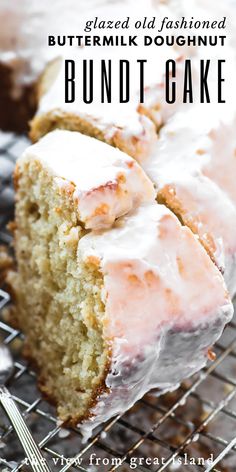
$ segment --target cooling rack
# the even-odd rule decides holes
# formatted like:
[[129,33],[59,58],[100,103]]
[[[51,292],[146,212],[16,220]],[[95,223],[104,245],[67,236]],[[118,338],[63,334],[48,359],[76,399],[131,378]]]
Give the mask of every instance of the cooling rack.
[[[116,470],[123,472],[134,470],[143,472],[152,471],[207,471],[236,472],[236,321],[232,321],[225,330],[223,336],[215,347],[216,358],[202,371],[187,381],[176,391],[160,397],[154,392],[146,396],[124,415],[115,418],[96,430],[92,438],[84,445],[78,428],[67,429],[57,421],[54,408],[48,404],[37,389],[36,375],[21,355],[23,335],[9,324],[6,307],[12,302],[4,286],[0,290],[0,335],[11,349],[15,362],[15,372],[9,384],[9,388],[23,414],[52,470],[58,472],[73,470],[88,472],[112,472]],[[3,167],[6,171],[6,159],[10,167],[28,144],[26,137],[0,133],[0,244],[11,246],[11,237],[5,225],[12,216],[12,205],[7,205],[3,194],[5,184],[10,201],[12,197],[12,190],[10,178],[3,177]],[[27,471],[31,469],[25,462],[24,456],[18,441],[3,411],[0,409],[0,471]]]

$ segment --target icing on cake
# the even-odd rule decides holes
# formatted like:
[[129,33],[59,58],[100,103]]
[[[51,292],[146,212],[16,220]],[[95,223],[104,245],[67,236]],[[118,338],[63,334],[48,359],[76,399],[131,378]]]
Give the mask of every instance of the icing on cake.
[[111,226],[117,218],[132,210],[142,203],[155,200],[155,193],[153,185],[137,162],[122,152],[104,143],[76,132],[57,130],[48,134],[37,143],[26,150],[23,156],[23,160],[37,160],[45,166],[54,177],[54,185],[59,186],[62,192],[69,192],[73,185],[73,199],[77,202],[79,219],[83,222],[86,228],[99,229]]
[[[111,366],[105,382],[109,392],[100,396],[99,401],[92,411],[94,417],[81,425],[85,436],[90,434],[92,429],[100,423],[128,408],[152,388],[173,389],[181,379],[193,374],[206,363],[206,352],[211,339],[216,340],[222,329],[222,319],[228,320],[232,314],[221,288],[222,278],[219,272],[189,229],[181,226],[176,217],[168,209],[161,205],[148,205],[140,208],[132,215],[124,218],[121,225],[103,234],[90,233],[80,240],[78,248],[79,261],[96,260],[104,276],[104,288],[103,301],[106,308],[104,320],[105,335],[110,342],[112,355]],[[215,310],[212,304],[212,300],[223,308]]]
[[149,176],[156,186],[159,200],[166,203],[200,238],[202,242],[223,273],[228,286],[232,295],[236,292],[236,246],[234,237],[236,230],[236,217],[235,194],[233,179],[235,174],[234,150],[235,146],[235,121],[233,108],[227,105],[217,106],[208,104],[191,107],[184,113],[178,112],[160,132],[160,136],[153,154],[144,166]]

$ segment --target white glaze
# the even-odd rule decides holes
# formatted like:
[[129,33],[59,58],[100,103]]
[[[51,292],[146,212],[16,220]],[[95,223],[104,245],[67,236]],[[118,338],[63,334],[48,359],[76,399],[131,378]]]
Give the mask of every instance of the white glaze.
[[20,95],[23,85],[34,82],[39,76],[47,63],[58,55],[58,49],[47,47],[47,39],[48,35],[67,34],[80,34],[84,21],[83,11],[88,18],[97,9],[107,4],[107,0],[67,0],[66,6],[64,0],[56,0],[52,2],[48,2],[48,0],[11,0],[1,0],[0,9],[0,61],[6,64],[12,69],[14,82],[14,95]]
[[[81,118],[102,133],[107,141],[124,149],[124,141],[127,146],[126,151],[142,164],[155,146],[155,136],[152,121],[158,128],[179,110],[186,111],[189,107],[183,104],[183,94],[182,87],[184,72],[184,59],[191,56],[194,94],[194,101],[199,102],[199,59],[212,59],[210,74],[212,78],[212,85],[210,89],[212,102],[217,103],[216,86],[213,79],[217,74],[216,64],[219,57],[227,60],[227,67],[226,76],[228,90],[232,90],[228,80],[233,74],[235,57],[235,53],[228,40],[226,47],[217,48],[211,47],[174,47],[162,46],[117,48],[111,47],[102,48],[94,47],[79,48],[75,53],[72,48],[60,50],[61,56],[76,60],[76,77],[82,77],[82,59],[94,59],[94,75],[99,78],[94,85],[94,102],[90,104],[84,104],[82,97],[83,80],[76,80],[76,99],[74,103],[65,103],[64,90],[64,61],[63,59],[55,80],[40,100],[37,115],[42,121],[47,118],[47,113],[53,118],[64,118],[66,114]],[[137,4],[133,0],[129,0],[126,11],[132,18],[132,23],[139,17],[143,15],[154,16],[159,19],[165,17],[175,20],[185,15],[188,19],[192,17],[192,11],[196,12],[195,17],[200,19],[221,20],[222,11],[209,9],[208,1],[200,4],[193,2],[152,2],[144,3],[140,0]],[[131,99],[129,103],[120,104],[118,94],[119,87],[118,80],[119,75],[118,66],[120,58],[130,60],[132,65],[131,72]],[[112,82],[113,92],[111,104],[107,103],[101,104],[100,89],[100,59],[112,59]],[[165,73],[165,61],[172,58],[177,61],[176,79],[177,85],[177,101],[172,105],[166,103],[164,91]],[[135,61],[144,57],[147,61],[145,68],[145,104],[139,104],[139,69]],[[103,14],[105,19],[117,16],[119,6],[107,6],[99,10],[99,14]],[[142,44],[142,37],[149,33],[153,36],[153,31],[138,30],[139,44]],[[174,34],[192,35],[194,30],[188,29],[180,31],[175,30]],[[211,30],[197,30],[199,34],[211,34]],[[214,34],[225,34],[225,30],[214,29]],[[128,34],[137,34],[137,30],[128,29]],[[161,34],[170,34],[170,30],[164,29]],[[228,26],[227,32],[229,36],[232,30]],[[128,36],[127,32],[123,30],[124,36]],[[147,114],[148,118],[144,118],[143,114]]]
[[41,163],[54,177],[54,184],[60,188],[70,191],[72,182],[74,186],[73,197],[78,205],[78,212],[79,218],[84,224],[86,228],[99,229],[111,226],[118,217],[125,214],[135,208],[141,203],[155,200],[155,194],[153,185],[137,162],[122,152],[104,143],[76,132],[57,130],[48,134],[36,144],[29,147],[18,162],[35,160]]
[[[180,105],[181,99],[179,94],[175,106],[169,106],[165,101],[164,93],[165,63],[167,59],[176,59],[180,57],[180,53],[173,47],[164,46],[160,47],[153,46],[149,47],[143,47],[143,37],[149,30],[136,30],[133,26],[136,20],[148,15],[150,19],[155,16],[158,20],[166,15],[174,19],[179,16],[160,1],[155,9],[152,2],[129,0],[126,6],[125,15],[131,17],[130,28],[121,32],[126,39],[129,35],[137,35],[139,47],[102,47],[65,48],[59,50],[62,60],[56,78],[44,95],[40,99],[37,114],[43,121],[49,113],[54,119],[63,117],[67,114],[78,117],[91,124],[102,133],[107,141],[117,145],[122,147],[121,142],[127,142],[127,152],[141,162],[150,152],[155,141],[155,128],[151,120],[159,127]],[[83,103],[83,80],[76,80],[76,98],[74,103],[65,103],[64,89],[65,78],[64,59],[74,59],[76,64],[76,78],[82,77],[82,60],[94,59],[94,76],[98,78],[94,83],[94,101],[90,104]],[[101,85],[99,79],[101,75],[101,59],[108,61],[112,59],[112,103],[101,103]],[[131,65],[130,76],[130,99],[128,103],[121,104],[119,94],[119,65],[120,59],[129,60]],[[116,20],[120,15],[122,8],[121,4],[110,5],[98,10],[99,17]],[[145,83],[145,103],[139,106],[140,99],[139,92],[140,87],[139,66],[137,62],[140,58],[146,60],[144,77]],[[183,76],[182,62],[177,63],[177,74]],[[103,34],[109,34],[109,30],[104,30]],[[93,34],[98,34],[96,30]]]
[[[10,65],[15,72],[15,80],[19,84],[29,83],[36,79],[42,71],[49,60],[58,55],[54,48],[47,47],[47,35],[73,35],[84,34],[84,25],[86,20],[93,19],[97,16],[103,19],[117,19],[121,17],[125,19],[130,13],[140,19],[144,13],[149,16],[169,13],[170,16],[172,11],[167,8],[169,4],[178,11],[179,7],[176,2],[168,1],[166,6],[162,1],[148,0],[98,0],[67,0],[66,6],[64,0],[55,0],[51,3],[46,0],[36,1],[38,0],[13,0],[10,2],[7,0],[1,0],[0,11],[0,20],[1,24],[0,37],[0,60]],[[186,8],[185,2],[181,0],[180,4]],[[94,33],[98,32],[94,29]]]
[[[114,85],[118,81],[119,73],[118,69],[119,65],[118,58],[113,58],[112,67],[113,86],[116,94],[111,103],[105,103],[101,105],[101,100],[98,94],[100,90],[100,82],[95,80],[94,102],[90,104],[85,104],[81,98],[83,82],[78,80],[76,82],[76,94],[77,100],[73,103],[65,103],[64,88],[65,79],[64,60],[61,60],[57,77],[47,92],[41,97],[37,114],[43,120],[48,113],[56,119],[68,114],[75,117],[79,117],[88,123],[93,125],[95,129],[100,130],[108,142],[115,136],[120,140],[127,142],[128,147],[136,146],[132,142],[132,137],[136,137],[140,141],[143,151],[141,154],[148,154],[156,138],[154,125],[147,117],[139,114],[137,110],[139,104],[138,95],[136,94],[137,86],[134,90],[132,100],[128,103],[124,104],[120,104],[118,95],[119,87]],[[76,60],[77,77],[82,74],[82,59],[85,55],[91,58],[93,57],[90,51],[82,49],[79,54],[75,55],[71,52],[68,53],[67,58]],[[100,60],[94,61],[94,76],[100,76]],[[99,50],[96,56],[101,56],[103,59],[107,57],[111,58],[113,54]],[[78,68],[78,59],[80,59]]]
[[80,240],[78,250],[78,260],[89,261],[90,257],[98,259],[104,276],[104,300],[105,304],[104,333],[112,348],[112,359],[110,371],[106,379],[106,386],[110,389],[109,393],[103,394],[92,412],[94,418],[82,425],[82,431],[87,434],[100,423],[125,410],[152,388],[172,389],[182,380],[200,369],[207,362],[207,350],[220,335],[226,322],[230,320],[233,312],[222,277],[217,269],[189,229],[180,225],[176,217],[163,206],[154,204],[141,207],[132,215],[124,218],[123,224],[104,233],[98,234],[90,233]]
[[226,282],[232,296],[236,293],[236,242],[235,238],[236,230],[236,196],[234,178],[236,170],[235,155],[236,139],[235,141],[236,122],[233,108],[229,103],[225,105],[206,105],[192,106],[186,111],[177,113],[160,132],[160,137],[156,144],[155,150],[149,160],[145,162],[144,168],[159,191],[167,186],[171,187],[182,207],[182,213],[192,222],[203,242],[210,235],[215,246],[214,257],[218,265],[224,272]]
[[[115,229],[104,235],[85,237],[80,244],[81,256],[95,254],[99,256],[105,276],[104,278],[107,292],[111,295],[107,309],[107,316],[111,322],[108,326],[107,336],[111,338],[115,334],[111,371],[106,380],[106,385],[112,389],[109,395],[103,395],[93,412],[95,416],[92,427],[129,407],[149,389],[155,387],[171,389],[183,378],[198,370],[206,361],[206,350],[220,335],[225,323],[231,316],[231,308],[225,295],[221,277],[200,246],[196,244],[196,255],[190,248],[188,253],[188,244],[185,239],[184,250],[188,259],[187,272],[193,269],[199,262],[198,277],[199,285],[190,284],[192,290],[186,290],[186,286],[180,278],[178,286],[181,309],[179,313],[174,312],[174,321],[169,310],[159,310],[165,317],[157,319],[155,310],[157,306],[154,302],[163,303],[164,308],[168,307],[166,297],[156,298],[156,290],[152,292],[152,297],[144,293],[150,317],[146,317],[146,311],[142,312],[143,307],[130,297],[126,297],[130,316],[125,317],[118,311],[112,311],[118,306],[116,302],[117,294],[113,284],[118,283],[119,288],[126,291],[127,287],[123,285],[122,275],[124,261],[131,260],[131,267],[141,280],[141,286],[144,291],[148,285],[148,280],[144,283],[146,268],[154,265],[155,275],[161,276],[165,282],[164,288],[170,283],[176,291],[176,278],[180,277],[176,271],[175,246],[172,244],[178,242],[177,236],[180,226],[171,214],[171,225],[177,229],[170,232],[171,249],[168,244],[168,237],[165,241],[168,247],[168,252],[163,251],[163,247],[157,244],[157,229],[162,213],[170,215],[167,211],[155,206],[150,210],[146,208],[144,212],[140,211],[138,220],[130,219],[129,228]],[[2,59],[13,66],[17,77],[16,83],[30,81],[38,75],[50,58],[45,56],[45,52],[37,57],[34,46],[33,52],[29,51],[28,42],[25,48],[20,45],[19,52],[12,54],[12,48],[3,52]],[[101,120],[101,126],[107,127],[107,132],[113,133],[112,123],[115,122],[115,128],[121,124],[125,129],[123,135],[142,134],[144,129],[136,112],[136,101],[132,111],[132,117],[126,122],[127,113],[121,117],[107,115],[109,119]],[[180,230],[187,239],[194,241],[193,235],[185,228]],[[140,348],[140,337],[145,346],[138,362],[133,353],[139,354]],[[124,245],[115,259],[117,244],[120,239]],[[174,343],[172,330],[181,321]],[[199,295],[194,301],[190,298],[199,294],[199,287],[202,287],[201,293],[203,297],[199,301]],[[139,323],[132,323],[132,315],[137,312]],[[138,368],[130,375],[130,364],[135,366],[135,362]],[[29,21],[30,34],[35,34],[35,29]],[[186,144],[186,135],[182,135],[181,146]],[[151,214],[154,219],[151,225],[147,219]],[[29,67],[33,54],[35,65]],[[116,379],[113,374],[118,368],[118,375]],[[17,36],[23,41],[24,37],[23,33]],[[145,226],[147,222],[148,231],[143,234]],[[186,328],[186,324],[191,328],[190,333]],[[28,10],[39,18],[32,9]],[[120,327],[120,320],[123,325],[123,332]],[[134,239],[138,243],[136,247],[133,243]],[[27,74],[27,67],[32,70]],[[55,22],[54,13],[51,20]],[[54,10],[55,1],[51,6]],[[227,202],[224,198],[220,203]],[[159,321],[166,325],[160,326]],[[29,8],[29,1],[25,4]],[[146,318],[148,323],[146,332]],[[136,286],[134,293],[138,292]],[[195,162],[193,166],[195,173]]]
[[[14,79],[13,95],[16,97],[21,93],[22,85],[31,83],[37,79],[49,61],[59,56],[80,59],[94,58],[95,76],[99,76],[100,59],[112,59],[113,95],[111,104],[101,104],[98,96],[99,82],[95,80],[94,103],[90,105],[83,103],[81,99],[74,104],[65,104],[64,92],[64,68],[62,67],[54,84],[42,98],[39,105],[38,115],[42,116],[49,112],[57,117],[66,113],[74,114],[87,121],[104,134],[106,141],[112,141],[113,137],[119,147],[119,142],[127,141],[127,149],[130,155],[143,159],[150,151],[155,138],[155,129],[151,121],[137,112],[139,101],[139,79],[138,66],[134,67],[137,59],[146,59],[147,63],[145,67],[145,84],[147,93],[146,102],[155,124],[158,126],[177,108],[168,106],[165,102],[163,94],[164,64],[167,58],[177,58],[179,54],[174,48],[166,47],[142,47],[142,38],[149,30],[135,30],[133,26],[136,20],[147,16],[151,19],[155,16],[158,20],[165,16],[175,19],[179,17],[186,7],[184,0],[177,6],[175,2],[170,1],[166,3],[148,0],[119,0],[111,3],[104,0],[95,0],[89,3],[82,0],[69,0],[66,10],[62,0],[57,0],[51,4],[44,0],[39,3],[34,0],[22,0],[20,7],[18,1],[14,0],[15,8],[10,8],[8,0],[3,0],[4,2],[0,11],[0,22],[7,25],[0,33],[0,40],[1,44],[0,59],[11,67]],[[124,10],[125,4],[125,17],[123,13],[121,18],[131,17],[131,27],[127,30],[117,30],[117,34],[122,34],[125,38],[131,35],[138,35],[139,47],[108,47],[104,48],[92,47],[77,48],[51,47],[47,46],[47,34],[57,35],[100,34],[112,34],[111,30],[94,30],[90,33],[84,33],[83,28],[86,19],[97,16],[102,19],[117,20]],[[132,64],[131,79],[131,101],[126,104],[120,104],[118,94],[118,63],[120,59],[130,59]],[[82,80],[78,80],[77,96],[81,97]],[[143,105],[141,110],[144,112],[147,105]],[[81,75],[81,66],[77,74]],[[180,104],[179,99],[176,106]]]

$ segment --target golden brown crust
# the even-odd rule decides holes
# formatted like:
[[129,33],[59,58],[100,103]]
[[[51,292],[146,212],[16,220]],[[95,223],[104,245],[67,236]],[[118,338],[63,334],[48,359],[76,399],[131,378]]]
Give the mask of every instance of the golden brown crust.
[[13,175],[13,182],[15,191],[17,192],[19,186],[20,172],[18,163],[16,163],[16,164]]
[[165,185],[162,189],[158,191],[157,198],[157,202],[166,206],[177,216],[182,225],[187,226],[194,234],[198,235],[201,243],[214,263],[217,265],[214,254],[216,250],[215,243],[213,237],[208,233],[204,235],[204,239],[199,236],[198,229],[198,221],[193,219],[189,217],[188,212],[178,198],[176,194],[175,187],[171,185]]
[[30,131],[29,135],[31,140],[34,142],[38,141],[40,138],[49,132],[56,129],[64,129],[72,131],[78,131],[82,133],[96,138],[102,141],[106,141],[103,133],[90,123],[76,115],[64,112],[59,109],[56,109],[51,112],[42,115],[36,116],[31,120],[30,127]]
[[157,103],[156,105],[149,108],[144,106],[143,104],[139,104],[137,110],[141,115],[145,115],[149,120],[153,122],[155,126],[157,132],[159,131],[161,124],[162,123],[157,123],[157,121],[155,115],[158,111],[159,113],[161,109],[161,104]]
[[56,129],[63,129],[73,131],[77,131],[88,136],[93,137],[114,147],[118,148],[132,157],[137,159],[145,153],[143,145],[143,136],[132,136],[128,139],[122,136],[122,130],[119,129],[110,136],[106,136],[106,133],[101,131],[93,124],[87,120],[77,115],[65,112],[59,109],[55,109],[50,112],[35,116],[32,121],[31,119],[29,136],[32,142],[36,142],[47,133]]

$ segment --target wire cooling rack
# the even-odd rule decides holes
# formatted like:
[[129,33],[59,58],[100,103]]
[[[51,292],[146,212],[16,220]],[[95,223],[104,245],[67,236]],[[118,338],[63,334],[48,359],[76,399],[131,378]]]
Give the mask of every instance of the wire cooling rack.
[[[9,384],[9,388],[23,414],[52,470],[58,472],[73,470],[88,472],[126,471],[135,470],[144,472],[151,471],[207,471],[236,472],[236,321],[230,322],[221,339],[215,347],[216,359],[199,373],[181,385],[178,390],[158,398],[154,393],[147,395],[124,415],[113,419],[95,431],[93,437],[84,445],[78,428],[66,429],[58,423],[54,408],[43,399],[37,389],[36,376],[21,355],[23,340],[23,334],[11,327],[8,322],[6,306],[12,301],[3,286],[0,290],[0,335],[11,349],[15,362],[15,372]],[[26,137],[19,137],[9,134],[0,134],[0,243],[10,245],[11,238],[6,228],[6,224],[12,212],[11,208],[3,210],[5,204],[2,197],[3,183],[3,161],[13,163],[28,143]],[[0,471],[27,471],[31,468],[26,464],[23,452],[15,434],[3,411],[0,408]],[[12,187],[8,180],[8,190]]]

